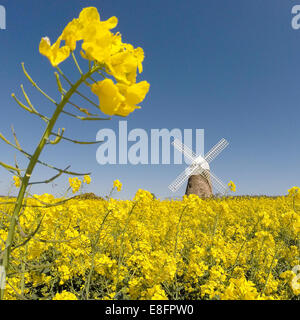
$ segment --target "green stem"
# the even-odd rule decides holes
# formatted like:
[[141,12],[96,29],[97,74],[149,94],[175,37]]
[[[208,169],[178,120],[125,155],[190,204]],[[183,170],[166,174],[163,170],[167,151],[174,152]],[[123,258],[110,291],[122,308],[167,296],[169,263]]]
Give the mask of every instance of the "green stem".
[[80,74],[83,75],[83,73],[79,65],[75,56],[74,52],[72,52],[72,56],[76,66]]
[[181,213],[178,224],[177,223],[176,234],[175,239],[174,254],[175,259],[177,254],[178,238],[180,229],[180,225],[183,217],[183,215],[187,207],[184,207]]
[[[180,225],[183,217],[183,215],[187,207],[188,206],[184,207],[181,213],[178,224],[177,225],[175,240],[174,254],[174,258],[176,259],[178,243],[178,238],[180,229]],[[174,279],[175,281],[175,300],[178,300],[178,284],[177,273],[176,271]],[[176,264],[177,266],[177,263],[175,259]]]
[[[15,228],[19,213],[22,207],[24,197],[30,178],[41,153],[47,143],[53,129],[53,128],[65,106],[68,102],[71,97],[76,91],[81,84],[91,75],[99,69],[95,68],[80,77],[80,78],[69,90],[64,97],[62,101],[58,104],[56,104],[56,109],[48,123],[46,128],[34,153],[30,161],[25,174],[22,180],[21,186],[10,222],[4,255],[2,265],[4,266],[6,273],[8,272],[11,249],[14,240]],[[4,296],[4,289],[1,289],[0,300],[2,300]]]

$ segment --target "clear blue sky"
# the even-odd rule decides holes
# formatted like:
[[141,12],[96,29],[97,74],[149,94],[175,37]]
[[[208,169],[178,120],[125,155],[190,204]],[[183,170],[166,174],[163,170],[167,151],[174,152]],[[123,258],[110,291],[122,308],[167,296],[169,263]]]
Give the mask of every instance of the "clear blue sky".
[[[285,194],[289,187],[300,184],[299,148],[300,98],[300,32],[291,28],[291,8],[300,1],[274,0],[228,1],[212,0],[208,1],[200,0],[179,1],[169,0],[117,0],[90,1],[0,0],[7,10],[7,30],[0,30],[0,102],[1,113],[0,124],[1,132],[11,139],[10,127],[12,123],[25,150],[33,151],[43,131],[44,123],[19,109],[10,96],[13,91],[21,98],[20,84],[24,84],[36,107],[45,114],[50,114],[53,107],[30,87],[22,72],[20,63],[24,61],[33,78],[52,95],[56,96],[56,84],[52,69],[47,59],[39,54],[38,47],[41,37],[48,36],[55,41],[68,21],[77,16],[83,7],[96,6],[104,20],[114,15],[118,17],[119,24],[116,30],[122,33],[124,41],[143,48],[145,53],[144,71],[138,80],[147,80],[151,85],[150,91],[140,110],[136,111],[127,118],[129,129],[142,128],[148,131],[153,128],[205,129],[205,152],[224,136],[231,144],[212,164],[212,171],[225,182],[232,180],[236,183],[238,194]],[[119,179],[123,184],[123,191],[117,196],[130,199],[138,188],[146,189],[161,197],[172,196],[167,186],[186,165],[114,165],[101,166],[96,161],[97,146],[81,146],[63,142],[60,146],[47,148],[41,157],[54,165],[63,167],[72,164],[72,170],[92,172],[93,183],[86,189],[101,195],[108,193],[114,179]],[[120,118],[116,117],[110,122],[83,123],[62,117],[58,124],[67,128],[66,136],[86,140],[94,140],[100,128],[117,128]],[[48,192],[59,193],[66,184],[66,177],[58,179],[58,186],[45,185],[34,189],[36,193]],[[0,160],[13,164],[15,152],[0,141]],[[0,167],[0,194],[7,194],[11,177]],[[33,179],[51,177],[51,172],[38,166]],[[60,66],[67,72],[75,74],[74,68],[68,62]],[[184,186],[176,195],[184,194]],[[22,156],[17,155],[21,163]]]

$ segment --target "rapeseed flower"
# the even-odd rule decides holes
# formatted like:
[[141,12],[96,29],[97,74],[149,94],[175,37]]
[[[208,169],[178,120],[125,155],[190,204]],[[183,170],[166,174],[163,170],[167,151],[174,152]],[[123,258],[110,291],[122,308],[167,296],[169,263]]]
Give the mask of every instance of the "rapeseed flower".
[[118,192],[120,192],[122,188],[122,184],[119,180],[115,180],[113,184],[113,188],[116,188]]
[[109,115],[113,115],[126,116],[135,110],[141,108],[137,104],[143,101],[145,97],[149,90],[150,86],[147,81],[143,81],[129,86],[124,84],[119,83],[115,84],[111,79],[106,79],[93,84],[91,88],[92,92],[98,96],[99,100],[99,107],[103,113]]
[[228,186],[232,192],[236,192],[236,186],[233,181],[230,181],[228,184]]
[[295,186],[291,188],[288,190],[288,195],[291,196],[300,197],[300,188]]
[[226,288],[222,298],[226,300],[255,300],[258,298],[258,294],[256,289],[254,283],[250,281],[247,281],[245,277],[244,276],[238,279],[234,279],[234,278],[230,279],[230,285]]
[[72,293],[64,290],[64,291],[60,292],[62,293],[57,293],[52,300],[78,300],[76,296]]
[[13,176],[14,184],[16,187],[17,188],[19,188],[21,185],[21,179],[17,176]]
[[91,182],[91,177],[89,175],[85,175],[84,178],[83,182],[87,184],[90,184]]
[[40,53],[48,58],[53,66],[55,67],[68,58],[70,54],[70,48],[67,46],[60,47],[60,44],[62,40],[60,37],[52,46],[50,40],[47,36],[41,39],[41,40],[39,48]]
[[75,177],[73,178],[69,178],[69,184],[71,188],[73,193],[76,193],[80,190],[81,186],[81,182],[82,184],[81,180],[78,179],[80,178]]
[[[83,9],[77,18],[69,22],[56,42],[52,46],[49,38],[45,37],[41,39],[39,50],[42,55],[46,56],[54,67],[58,65],[69,57],[70,53],[76,49],[78,41],[82,41],[81,52],[82,57],[102,66],[102,70],[115,78],[116,83],[111,79],[107,78],[92,85],[90,90],[99,97],[99,107],[103,113],[110,115],[127,116],[135,110],[141,108],[137,105],[142,102],[147,94],[150,86],[147,81],[136,82],[137,72],[141,73],[143,70],[144,52],[141,47],[134,48],[131,44],[123,43],[120,32],[114,33],[110,31],[118,25],[118,19],[114,16],[105,21],[101,21],[99,11],[94,7],[89,7]],[[61,41],[65,42],[65,46],[61,46]]]

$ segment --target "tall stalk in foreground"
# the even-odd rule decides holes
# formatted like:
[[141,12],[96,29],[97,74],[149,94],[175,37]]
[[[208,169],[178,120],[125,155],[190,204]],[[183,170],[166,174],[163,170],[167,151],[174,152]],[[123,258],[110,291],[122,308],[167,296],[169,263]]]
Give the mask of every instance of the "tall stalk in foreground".
[[[24,201],[28,194],[28,186],[52,182],[63,174],[79,176],[88,174],[69,171],[69,167],[61,169],[40,160],[40,156],[46,145],[56,145],[63,140],[77,144],[92,144],[100,142],[86,142],[64,137],[65,128],[59,129],[56,134],[53,129],[59,117],[63,114],[76,119],[84,121],[108,120],[112,118],[103,118],[75,104],[71,99],[74,95],[78,95],[88,103],[110,116],[116,115],[125,117],[138,108],[137,104],[143,101],[149,89],[149,82],[143,81],[136,83],[137,69],[141,72],[144,55],[142,48],[135,48],[129,44],[123,43],[119,33],[114,34],[109,30],[116,27],[118,22],[117,17],[112,17],[106,21],[100,21],[100,16],[96,8],[90,7],[82,10],[78,18],[71,21],[56,42],[52,46],[48,37],[42,38],[39,48],[41,54],[47,57],[56,69],[55,76],[61,99],[58,103],[41,89],[32,79],[22,63],[23,72],[31,84],[36,89],[55,106],[55,110],[51,117],[41,114],[33,105],[21,84],[21,89],[27,104],[22,103],[13,93],[13,98],[22,109],[38,117],[46,123],[46,127],[33,154],[29,154],[21,147],[13,128],[12,129],[15,143],[11,142],[0,133],[0,138],[5,142],[20,152],[28,158],[29,162],[25,170],[20,169],[16,161],[14,166],[0,162],[1,166],[14,174],[15,185],[20,188],[8,226],[8,232],[3,252],[0,252],[0,261],[2,274],[6,275],[10,265],[11,252],[16,248],[24,245],[33,238],[43,220],[39,221],[37,229],[29,235],[22,244],[14,244],[16,226],[19,221],[20,212],[27,207]],[[71,55],[80,76],[74,84],[57,66]],[[55,175],[51,178],[36,182],[30,181],[33,171],[37,164],[43,165],[56,171]],[[83,40],[81,47],[81,56],[88,61],[88,71],[84,73],[81,68],[74,54],[77,42]],[[82,85],[87,86],[99,99],[99,105],[78,90]],[[52,204],[41,202],[41,208],[57,205],[69,200],[71,198]],[[65,80],[70,89],[65,90],[60,80],[60,76]],[[67,105],[73,107],[79,114],[64,110]],[[4,298],[4,290],[0,275],[1,300]],[[100,82],[93,77],[101,75]],[[5,202],[0,205],[11,203]],[[63,40],[65,45],[61,46]],[[116,83],[111,79],[113,77]]]

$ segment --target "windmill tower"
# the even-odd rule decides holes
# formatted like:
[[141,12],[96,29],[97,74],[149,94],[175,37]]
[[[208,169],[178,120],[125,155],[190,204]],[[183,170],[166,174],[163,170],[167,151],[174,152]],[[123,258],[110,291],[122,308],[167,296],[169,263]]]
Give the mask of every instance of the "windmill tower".
[[220,140],[218,144],[216,144],[203,158],[201,155],[197,156],[192,150],[185,145],[183,145],[179,139],[175,139],[173,143],[174,147],[183,153],[185,157],[192,161],[191,165],[184,170],[169,186],[169,189],[174,192],[175,192],[188,180],[186,191],[185,195],[195,194],[202,198],[209,197],[213,195],[213,188],[219,193],[223,195],[229,192],[229,188],[217,177],[211,172],[209,163],[213,161],[229,144],[225,139]]

